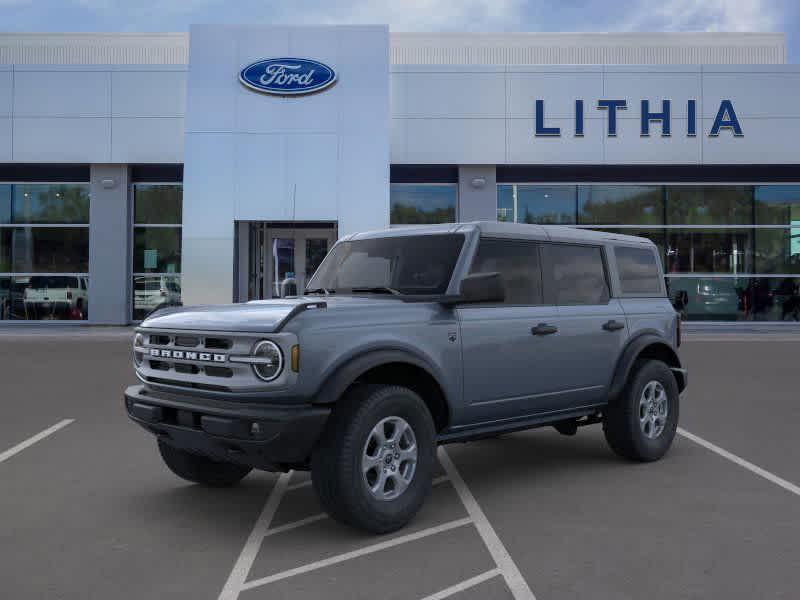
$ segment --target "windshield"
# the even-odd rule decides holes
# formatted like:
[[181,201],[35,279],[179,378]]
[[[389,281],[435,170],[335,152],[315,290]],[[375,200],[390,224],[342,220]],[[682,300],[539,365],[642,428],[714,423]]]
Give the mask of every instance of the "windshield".
[[464,234],[437,234],[388,237],[349,241],[336,245],[317,271],[307,286],[307,290],[319,290],[335,293],[371,292],[378,293],[390,291],[402,294],[430,295],[445,294],[464,242]]

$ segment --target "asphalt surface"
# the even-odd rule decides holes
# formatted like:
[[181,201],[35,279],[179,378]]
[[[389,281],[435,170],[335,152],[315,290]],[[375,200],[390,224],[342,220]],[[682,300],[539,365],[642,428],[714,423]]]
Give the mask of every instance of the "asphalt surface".
[[[133,382],[127,330],[46,333],[0,332],[0,597],[20,599],[193,598],[291,599],[426,598],[520,598],[528,588],[539,599],[796,598],[800,583],[800,510],[798,449],[797,352],[800,335],[692,336],[680,350],[690,373],[690,387],[682,398],[680,427],[734,455],[723,456],[681,435],[663,461],[646,465],[626,463],[609,451],[598,426],[583,428],[572,438],[544,429],[445,447],[454,472],[443,462],[432,496],[408,528],[388,536],[374,537],[343,527],[324,517],[306,475],[251,474],[234,490],[210,490],[175,479],[162,465],[152,438],[125,418],[121,390]],[[60,428],[24,447],[17,446],[58,423]],[[744,460],[766,470],[760,475],[742,465]]]

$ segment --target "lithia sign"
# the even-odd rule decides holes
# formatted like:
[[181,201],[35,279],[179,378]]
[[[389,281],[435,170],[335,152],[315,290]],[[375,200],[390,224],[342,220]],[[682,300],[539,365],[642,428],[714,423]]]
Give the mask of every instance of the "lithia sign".
[[[671,100],[664,99],[661,104],[661,111],[657,112],[651,111],[649,100],[641,100],[640,119],[640,137],[649,137],[652,123],[660,123],[661,137],[670,137],[672,132],[671,125]],[[709,137],[718,137],[721,131],[730,131],[736,138],[744,135],[731,100],[726,99],[721,102],[712,125],[708,133]],[[607,112],[607,137],[617,137],[617,112],[629,108],[625,99],[615,100],[599,99],[595,109]],[[535,137],[561,137],[561,127],[546,126],[544,100],[538,98],[535,102]],[[697,136],[697,109],[696,100],[690,98],[686,105],[687,122],[685,136],[690,137]],[[578,98],[575,102],[574,136],[581,138],[584,134],[584,101]]]

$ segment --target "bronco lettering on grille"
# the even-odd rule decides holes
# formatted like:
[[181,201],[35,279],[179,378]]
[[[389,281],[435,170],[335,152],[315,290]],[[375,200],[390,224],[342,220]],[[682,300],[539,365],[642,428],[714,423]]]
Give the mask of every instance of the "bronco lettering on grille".
[[196,360],[204,362],[214,362],[221,363],[226,362],[227,358],[226,354],[206,353],[202,353],[165,349],[151,348],[148,353],[152,357]]

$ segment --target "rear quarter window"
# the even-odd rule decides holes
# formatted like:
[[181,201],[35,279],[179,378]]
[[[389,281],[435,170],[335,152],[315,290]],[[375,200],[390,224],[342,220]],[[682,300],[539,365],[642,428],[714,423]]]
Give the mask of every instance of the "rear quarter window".
[[661,275],[653,250],[649,248],[635,248],[618,246],[614,248],[622,294],[646,294],[656,296],[664,295],[661,285]]

